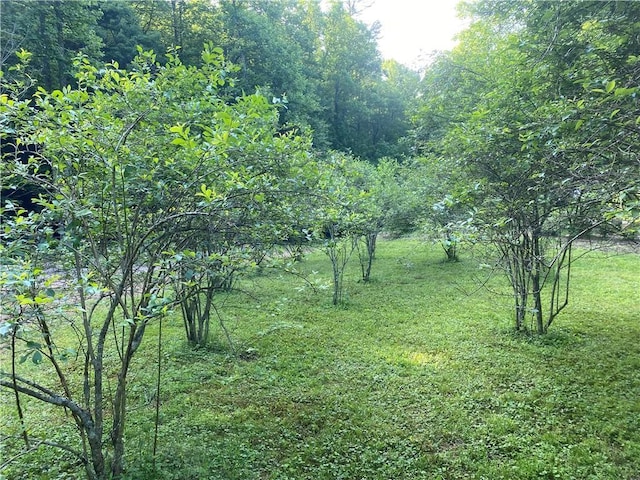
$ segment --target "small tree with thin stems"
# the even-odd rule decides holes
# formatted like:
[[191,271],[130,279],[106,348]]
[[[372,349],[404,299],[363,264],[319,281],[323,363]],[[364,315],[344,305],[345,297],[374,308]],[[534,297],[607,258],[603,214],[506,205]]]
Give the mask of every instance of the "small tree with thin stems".
[[[125,471],[125,431],[130,369],[148,327],[180,299],[171,295],[172,278],[186,267],[181,262],[167,263],[168,253],[185,249],[184,239],[190,236],[203,238],[203,226],[226,235],[236,246],[256,237],[245,234],[262,212],[256,205],[281,195],[274,191],[283,169],[290,173],[287,151],[300,153],[309,143],[304,139],[282,136],[274,145],[279,163],[256,165],[226,154],[242,146],[248,159],[255,151],[242,134],[242,118],[250,118],[251,133],[273,138],[278,114],[262,96],[245,96],[229,107],[221,93],[233,69],[224,61],[220,50],[207,46],[202,53],[203,67],[185,67],[171,51],[164,66],[157,63],[154,54],[142,51],[131,72],[112,64],[99,71],[85,59],[78,59],[78,87],[52,91],[38,90],[33,97],[22,100],[11,95],[10,84],[0,96],[0,112],[7,121],[3,123],[3,140],[11,141],[14,147],[2,160],[7,185],[35,185],[42,193],[37,200],[40,212],[28,212],[16,203],[4,202],[5,226],[0,232],[3,332],[9,339],[11,370],[0,370],[0,385],[14,392],[18,416],[24,426],[28,421],[21,406],[23,396],[63,408],[78,429],[78,442],[55,445],[75,454],[90,480],[120,479]],[[51,365],[53,376],[27,375],[18,369],[20,357]],[[70,357],[59,341],[75,334],[77,356]],[[55,443],[48,438],[31,440],[27,429],[20,427],[25,443]],[[20,154],[26,145],[38,145],[26,159]],[[59,273],[60,281],[54,284],[49,277],[52,270]]]

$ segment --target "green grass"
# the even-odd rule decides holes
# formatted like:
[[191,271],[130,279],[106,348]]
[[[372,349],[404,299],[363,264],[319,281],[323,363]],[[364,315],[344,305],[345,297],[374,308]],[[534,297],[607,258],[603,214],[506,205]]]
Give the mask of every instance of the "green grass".
[[[158,453],[154,463],[152,455],[157,328],[151,329],[132,368],[127,438],[129,479],[532,479],[639,479],[640,471],[640,256],[591,253],[576,263],[571,302],[544,337],[526,337],[511,333],[511,299],[474,290],[479,269],[471,259],[446,264],[440,251],[417,240],[380,241],[370,284],[359,283],[355,257],[346,276],[346,306],[332,307],[330,289],[315,292],[297,277],[269,270],[240,284],[244,292],[227,297],[221,311],[240,357],[233,356],[219,331],[210,349],[194,350],[186,347],[178,318],[165,320],[162,351],[163,372]],[[3,473],[8,478],[81,478],[59,452],[44,448],[23,457]],[[322,286],[332,278],[327,258],[313,253],[299,266]],[[26,415],[36,433],[61,420],[30,401]],[[16,431],[10,396],[2,391],[3,432]],[[7,440],[3,456],[14,455],[17,441]],[[62,437],[73,434],[63,427],[55,434]],[[497,278],[493,288],[508,292]]]

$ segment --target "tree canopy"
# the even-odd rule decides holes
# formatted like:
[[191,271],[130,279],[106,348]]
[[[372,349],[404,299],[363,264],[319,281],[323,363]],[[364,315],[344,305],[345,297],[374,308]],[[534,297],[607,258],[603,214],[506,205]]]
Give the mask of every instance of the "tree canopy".
[[32,53],[31,76],[46,90],[55,90],[74,83],[71,60],[80,52],[94,64],[115,61],[122,68],[128,67],[136,54],[136,46],[154,50],[161,62],[163,53],[169,48],[179,48],[182,61],[186,65],[201,66],[200,52],[204,44],[210,42],[222,49],[227,59],[240,67],[232,94],[251,93],[259,89],[263,94],[282,99],[285,108],[281,109],[279,122],[282,128],[307,128],[312,131],[316,148],[344,150],[370,160],[407,151],[398,142],[408,131],[406,109],[415,92],[417,73],[382,65],[376,45],[377,29],[358,20],[346,4],[336,1],[323,10],[319,0],[300,1],[290,0],[255,1],[249,0],[222,0],[218,2],[199,0],[130,0],[122,2],[87,0],[37,2],[11,0],[2,3],[0,54],[4,74],[16,62],[13,53],[21,48]]

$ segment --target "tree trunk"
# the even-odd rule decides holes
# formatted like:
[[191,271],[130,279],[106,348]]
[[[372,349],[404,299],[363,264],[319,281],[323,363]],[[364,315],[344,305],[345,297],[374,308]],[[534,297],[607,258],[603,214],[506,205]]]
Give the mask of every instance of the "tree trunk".
[[[124,471],[124,432],[126,409],[126,376],[127,368],[123,365],[118,378],[118,383],[114,400],[113,424],[111,434],[111,440],[114,450],[113,458],[111,466],[111,476],[112,480],[116,480],[120,479]],[[128,363],[128,357],[124,362]]]
[[538,219],[538,215],[536,213],[536,226],[531,229],[530,252],[530,271],[532,289],[531,293],[534,301],[534,312],[536,324],[536,333],[541,334],[546,333],[543,317],[541,294],[541,274],[544,267],[543,262],[543,254],[541,246],[541,236]]
[[[50,59],[48,55],[44,55],[42,60],[43,64],[43,75],[44,85],[46,89],[51,90],[53,83]],[[41,40],[44,41],[50,40],[47,33],[47,25],[46,12],[43,10],[41,10],[39,16],[39,35]]]
[[87,436],[91,456],[91,460],[87,464],[86,469],[85,469],[90,480],[102,480],[107,478],[105,468],[105,464],[103,452],[102,437],[95,424],[84,425]]
[[377,236],[377,232],[371,232],[364,235],[365,252],[362,252],[358,246],[358,252],[360,261],[362,277],[362,282],[368,282],[370,278],[370,275],[375,254]]
[[543,319],[542,303],[541,298],[540,274],[539,270],[532,273],[532,293],[534,301],[534,310],[536,322],[536,330],[538,334],[546,333],[546,330]]
[[64,77],[66,66],[64,55],[64,26],[65,20],[62,13],[60,2],[53,2],[53,5],[56,19],[57,45],[56,51],[57,57],[57,66],[56,71],[57,75],[56,79],[57,87],[61,89],[65,84]]

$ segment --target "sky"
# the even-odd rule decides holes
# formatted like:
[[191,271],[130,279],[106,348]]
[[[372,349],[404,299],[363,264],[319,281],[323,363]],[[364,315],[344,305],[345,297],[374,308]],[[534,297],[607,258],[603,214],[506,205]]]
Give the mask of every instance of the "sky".
[[435,50],[449,50],[456,44],[452,37],[464,28],[464,22],[457,18],[455,7],[459,0],[363,0],[363,4],[372,4],[359,14],[358,18],[368,24],[372,24],[376,20],[381,23],[381,34],[378,42],[383,58],[387,59],[391,58],[410,67],[417,68],[423,67],[427,63],[428,55]]

